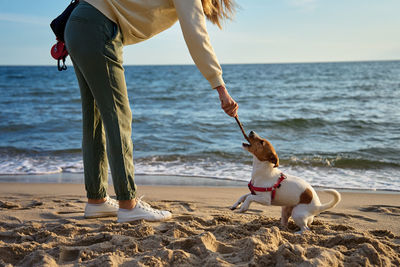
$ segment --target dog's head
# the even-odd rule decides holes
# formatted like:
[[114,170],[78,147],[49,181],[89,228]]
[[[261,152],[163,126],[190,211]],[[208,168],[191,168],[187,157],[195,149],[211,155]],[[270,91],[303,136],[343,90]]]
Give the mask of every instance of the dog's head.
[[243,148],[254,155],[258,160],[271,162],[275,166],[273,167],[278,167],[279,165],[279,159],[277,154],[275,150],[269,141],[258,136],[255,132],[251,131],[248,137],[249,137],[249,144],[245,143],[243,143]]

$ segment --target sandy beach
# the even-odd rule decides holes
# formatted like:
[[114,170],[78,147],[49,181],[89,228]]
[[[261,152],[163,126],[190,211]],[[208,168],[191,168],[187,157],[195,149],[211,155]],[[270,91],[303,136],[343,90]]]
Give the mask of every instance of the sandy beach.
[[[229,209],[239,196],[247,192],[246,187],[209,187],[169,186],[139,186],[139,195],[145,195],[144,199],[154,207],[173,211],[174,217],[168,221],[159,223],[141,222],[117,224],[116,218],[83,219],[83,211],[86,198],[83,184],[0,183],[0,266],[400,266],[400,194],[384,192],[350,192],[342,191],[342,201],[337,207],[318,216],[312,226],[312,230],[301,235],[294,234],[298,229],[292,221],[286,230],[279,225],[280,207],[269,207],[253,204],[250,211],[245,214],[240,214]],[[322,202],[329,201],[329,195],[319,192]],[[108,192],[114,197],[112,186]]]

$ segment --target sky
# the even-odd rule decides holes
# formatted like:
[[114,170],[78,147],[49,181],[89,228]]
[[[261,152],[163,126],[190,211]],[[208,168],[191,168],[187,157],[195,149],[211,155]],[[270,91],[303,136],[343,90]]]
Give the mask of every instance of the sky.
[[[226,22],[222,31],[211,23],[207,24],[212,45],[221,64],[252,63],[280,63],[385,60],[400,60],[400,0],[235,0],[240,7],[233,21]],[[55,42],[55,38],[49,26],[50,21],[68,6],[69,0],[0,0],[0,65],[54,65],[55,61],[50,57],[50,48]],[[171,28],[147,41],[124,48],[124,65],[194,64],[186,47],[178,22]]]

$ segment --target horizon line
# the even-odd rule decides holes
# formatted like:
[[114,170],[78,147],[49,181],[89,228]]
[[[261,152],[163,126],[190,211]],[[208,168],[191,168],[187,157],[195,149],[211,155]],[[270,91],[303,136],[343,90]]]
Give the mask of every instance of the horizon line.
[[[268,65],[289,64],[318,64],[341,63],[357,63],[380,62],[395,62],[400,61],[400,59],[372,59],[370,60],[348,60],[326,61],[306,61],[282,62],[250,63],[220,63],[220,65]],[[195,66],[195,63],[172,63],[168,64],[161,63],[159,64],[123,64],[123,66]],[[24,67],[31,67],[35,66],[50,67],[55,65],[49,64],[39,64],[35,65],[25,64],[0,64],[0,67],[9,67],[13,66],[15,67],[19,66]],[[67,66],[74,66],[71,64],[67,64]]]

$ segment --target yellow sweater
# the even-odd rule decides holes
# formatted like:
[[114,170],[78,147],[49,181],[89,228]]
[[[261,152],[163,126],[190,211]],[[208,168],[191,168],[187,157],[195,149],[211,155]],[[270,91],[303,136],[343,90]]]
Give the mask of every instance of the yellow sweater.
[[200,71],[209,82],[212,88],[223,85],[222,70],[211,45],[206,27],[205,17],[202,6],[201,0],[85,0],[100,11],[111,20],[118,24],[123,35],[124,45],[134,44],[146,40],[159,33],[169,28],[179,20],[183,35],[188,48],[193,60]]

